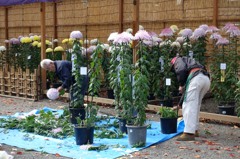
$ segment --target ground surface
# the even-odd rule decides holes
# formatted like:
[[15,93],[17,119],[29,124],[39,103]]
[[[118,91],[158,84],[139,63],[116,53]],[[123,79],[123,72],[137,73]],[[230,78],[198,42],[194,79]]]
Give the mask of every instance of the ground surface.
[[[197,141],[180,142],[176,141],[176,138],[171,139],[162,143],[155,145],[138,152],[125,156],[119,157],[123,159],[128,159],[132,158],[137,159],[171,159],[175,158],[182,159],[192,159],[196,158],[217,159],[240,158],[240,128],[235,125],[226,125],[213,123],[209,123],[202,121],[200,125],[200,137],[195,139]],[[17,112],[28,112],[34,109],[40,109],[46,106],[57,109],[60,109],[69,104],[61,101],[51,101],[46,99],[35,102],[26,100],[0,97],[0,115],[11,115]],[[66,157],[62,157],[56,154],[56,155],[49,154],[33,151],[26,151],[23,149],[2,144],[0,146],[0,150],[6,151],[8,154],[12,154],[15,159],[69,159]],[[114,110],[112,108],[102,107],[99,112],[107,114],[113,114]],[[159,120],[158,115],[154,114],[148,114],[148,117],[154,120]],[[205,101],[203,106],[207,108],[209,101]]]

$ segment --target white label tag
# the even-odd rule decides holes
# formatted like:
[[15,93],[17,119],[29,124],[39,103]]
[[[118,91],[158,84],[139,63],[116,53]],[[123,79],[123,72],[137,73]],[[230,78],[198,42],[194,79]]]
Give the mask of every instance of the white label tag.
[[222,70],[226,70],[226,63],[221,63],[220,66],[221,71]]
[[129,131],[131,134],[133,132],[131,128]]
[[160,66],[160,70],[163,71],[164,69],[164,61],[162,57],[160,57],[159,60]]
[[31,55],[30,56],[29,54],[28,59],[31,59]]
[[171,79],[170,78],[166,78],[166,85],[169,86],[171,85]]
[[87,75],[87,67],[80,67],[80,75]]
[[192,58],[193,58],[193,51],[189,51],[189,57]]

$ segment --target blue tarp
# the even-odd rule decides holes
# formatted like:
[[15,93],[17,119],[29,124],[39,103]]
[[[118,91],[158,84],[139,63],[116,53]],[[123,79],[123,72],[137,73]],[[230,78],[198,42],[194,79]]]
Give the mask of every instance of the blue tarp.
[[[178,128],[177,133],[171,134],[161,134],[160,122],[150,121],[151,125],[151,128],[147,130],[147,141],[145,147],[139,148],[132,148],[128,143],[128,136],[126,135],[120,139],[106,139],[94,138],[94,145],[99,145],[103,144],[108,146],[109,148],[105,150],[99,152],[95,151],[90,151],[86,150],[86,145],[80,146],[76,145],[75,137],[71,137],[63,139],[59,139],[37,135],[35,134],[22,132],[16,129],[12,130],[7,130],[7,131],[0,127],[0,143],[2,143],[13,146],[30,150],[34,150],[38,151],[45,152],[52,154],[59,154],[62,156],[78,159],[90,159],[88,158],[95,159],[110,159],[114,158],[140,150],[148,147],[154,144],[163,142],[170,139],[179,134],[183,132],[184,122],[180,121],[178,124]],[[32,113],[38,114],[39,112],[38,110],[34,110],[26,114],[34,114]],[[50,110],[56,112],[55,110],[44,108],[43,110],[48,111]],[[23,114],[22,113],[18,113],[14,115],[16,117]],[[62,110],[58,110],[59,114],[63,112]],[[6,116],[4,117],[2,116],[1,118],[6,118]],[[118,147],[115,146],[118,145]]]
[[5,6],[16,5],[25,4],[39,2],[52,2],[57,0],[0,0],[0,6]]

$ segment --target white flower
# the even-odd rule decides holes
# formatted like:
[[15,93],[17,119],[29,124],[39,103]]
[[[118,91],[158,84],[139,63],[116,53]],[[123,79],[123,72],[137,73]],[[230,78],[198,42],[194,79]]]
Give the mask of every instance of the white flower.
[[47,97],[52,100],[56,100],[59,96],[59,93],[57,89],[55,88],[50,88],[47,92]]
[[90,42],[91,45],[97,45],[98,43],[98,39],[92,39]]
[[181,47],[180,43],[175,41],[175,43],[174,41],[171,45],[171,47],[175,47],[180,48]]
[[5,46],[0,46],[0,53],[2,51],[6,51],[6,50]]
[[118,32],[114,32],[110,34],[108,38],[108,41],[114,41],[118,34]]
[[82,33],[79,31],[72,31],[70,35],[70,38],[75,39],[79,39],[83,37]]
[[176,42],[178,42],[182,44],[183,42],[184,44],[185,38],[183,37],[177,37]]
[[89,40],[86,40],[85,38],[84,43],[85,44],[89,44]]
[[129,28],[125,31],[132,34],[133,33],[133,29],[131,28]]
[[139,30],[144,30],[144,27],[141,25],[139,25]]

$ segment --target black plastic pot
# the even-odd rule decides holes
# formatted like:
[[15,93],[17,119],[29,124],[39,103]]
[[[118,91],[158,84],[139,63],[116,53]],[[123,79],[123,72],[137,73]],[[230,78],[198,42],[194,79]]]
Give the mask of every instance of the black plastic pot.
[[161,100],[159,104],[159,105],[167,107],[173,107],[173,100],[172,99],[169,99],[165,100]]
[[77,124],[77,122],[76,118],[79,117],[80,117],[81,120],[84,120],[85,118],[85,108],[69,108],[70,114],[70,122],[73,124]]
[[160,121],[161,131],[163,134],[167,134],[176,133],[177,131],[177,118],[160,118]]
[[79,145],[91,144],[93,143],[94,133],[94,127],[87,128],[83,127],[74,127],[75,138],[76,140],[76,144]]
[[127,134],[126,120],[127,119],[120,119],[119,117],[119,128],[122,133],[126,133]]
[[235,107],[236,106],[218,106],[219,112],[219,114],[228,115],[234,115]]
[[107,92],[108,98],[111,99],[115,99],[114,93],[112,89],[108,89]]

